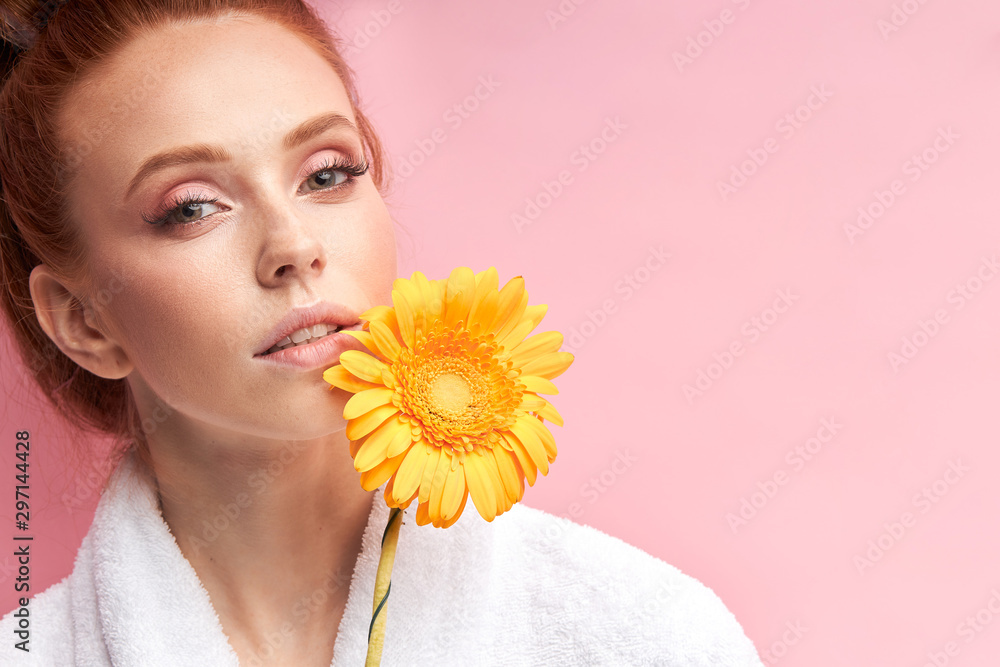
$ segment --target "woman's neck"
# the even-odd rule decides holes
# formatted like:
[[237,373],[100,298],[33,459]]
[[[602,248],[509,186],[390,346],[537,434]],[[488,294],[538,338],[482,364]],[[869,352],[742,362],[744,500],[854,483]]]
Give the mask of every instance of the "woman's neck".
[[253,655],[264,665],[295,664],[328,666],[375,493],[362,490],[348,450],[347,439],[342,432],[322,439],[262,445],[261,441],[192,447],[151,446],[163,516],[210,597],[223,628],[242,663],[249,664]]

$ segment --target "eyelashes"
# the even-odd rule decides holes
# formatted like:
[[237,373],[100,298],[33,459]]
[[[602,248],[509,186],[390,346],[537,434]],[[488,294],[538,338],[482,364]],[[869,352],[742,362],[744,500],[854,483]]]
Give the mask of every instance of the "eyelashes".
[[213,204],[217,202],[219,198],[208,199],[184,193],[186,194],[172,200],[160,208],[150,217],[143,215],[143,220],[153,226],[180,225],[189,225],[199,223],[201,219],[188,222],[171,222],[169,219],[175,214],[188,207],[200,207],[205,204]]
[[[157,227],[164,226],[199,226],[211,213],[190,221],[172,221],[175,215],[183,214],[186,208],[196,209],[195,213],[201,212],[202,206],[215,204],[219,201],[218,197],[208,198],[197,195],[188,190],[166,202],[150,215],[142,214],[144,222]],[[306,182],[315,177],[326,172],[341,172],[349,175],[343,182],[328,187],[312,188],[311,192],[336,191],[349,188],[355,184],[356,180],[368,172],[370,164],[364,159],[338,157],[335,161],[325,157],[321,166],[307,177]]]

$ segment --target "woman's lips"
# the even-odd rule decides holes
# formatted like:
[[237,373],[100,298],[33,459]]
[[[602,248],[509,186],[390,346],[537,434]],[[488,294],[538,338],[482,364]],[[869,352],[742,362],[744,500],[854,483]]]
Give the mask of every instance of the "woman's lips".
[[335,333],[330,333],[325,336],[305,345],[299,345],[267,354],[255,355],[254,359],[282,366],[287,366],[306,370],[310,370],[321,367],[326,368],[339,362],[340,355],[343,351],[351,349],[368,352],[367,348],[353,336],[342,331]]

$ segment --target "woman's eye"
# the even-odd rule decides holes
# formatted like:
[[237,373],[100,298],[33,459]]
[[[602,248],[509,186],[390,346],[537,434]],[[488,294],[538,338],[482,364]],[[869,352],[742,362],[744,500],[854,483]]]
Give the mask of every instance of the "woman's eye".
[[168,221],[182,224],[187,223],[194,222],[214,212],[212,209],[219,209],[219,206],[211,202],[188,202],[177,207],[168,217]]
[[[148,223],[155,226],[173,226],[182,227],[186,225],[199,226],[203,220],[219,210],[227,210],[225,206],[216,204],[219,198],[207,199],[189,192],[181,200],[175,200],[171,207],[152,219],[144,215],[143,219]],[[368,171],[368,162],[363,161],[349,161],[344,164],[325,164],[311,174],[303,183],[306,191],[341,190],[345,191],[361,176]]]
[[[346,172],[337,169],[325,168],[310,175],[303,184],[310,190],[319,190],[328,189],[331,187],[337,187],[345,182],[348,176]],[[340,181],[336,181],[335,174],[339,174],[343,177]],[[312,187],[311,183],[316,183],[319,187]]]

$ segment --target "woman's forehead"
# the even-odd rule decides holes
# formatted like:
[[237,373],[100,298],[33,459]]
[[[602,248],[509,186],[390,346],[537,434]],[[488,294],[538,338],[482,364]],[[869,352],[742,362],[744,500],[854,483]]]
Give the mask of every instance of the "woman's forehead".
[[139,37],[81,81],[70,94],[61,114],[62,132],[70,151],[86,151],[90,163],[127,180],[147,155],[178,145],[197,143],[225,144],[235,152],[263,146],[262,138],[273,136],[278,125],[290,126],[291,118],[304,119],[323,112],[337,112],[354,121],[354,115],[346,89],[331,65],[299,37],[282,26],[260,20],[228,19],[169,26]]

